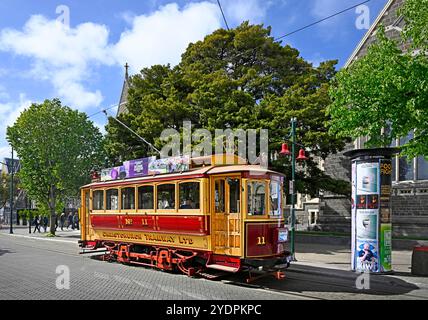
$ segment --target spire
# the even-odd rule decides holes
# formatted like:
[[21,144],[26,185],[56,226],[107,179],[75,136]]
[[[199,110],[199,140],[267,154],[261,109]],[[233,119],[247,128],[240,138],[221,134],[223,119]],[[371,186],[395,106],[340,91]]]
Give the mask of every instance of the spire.
[[127,62],[126,61],[125,68],[125,80],[128,81],[129,76],[128,69],[129,71],[129,66]]

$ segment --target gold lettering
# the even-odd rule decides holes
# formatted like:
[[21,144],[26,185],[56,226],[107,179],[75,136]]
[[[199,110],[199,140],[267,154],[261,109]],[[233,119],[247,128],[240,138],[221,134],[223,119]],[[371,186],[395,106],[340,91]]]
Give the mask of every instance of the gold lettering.
[[263,245],[267,244],[265,242],[265,237],[263,236],[261,237],[257,237],[258,240],[257,245]]

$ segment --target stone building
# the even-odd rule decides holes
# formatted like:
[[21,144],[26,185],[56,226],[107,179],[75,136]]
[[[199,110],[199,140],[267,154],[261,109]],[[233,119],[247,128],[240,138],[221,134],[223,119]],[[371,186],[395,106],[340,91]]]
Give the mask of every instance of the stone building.
[[[404,158],[398,156],[393,159],[393,192],[392,199],[393,231],[394,236],[428,237],[428,162],[422,157],[415,158],[409,162]],[[345,68],[352,64],[352,62],[365,55],[369,46],[375,41],[376,30],[382,24],[385,28],[386,34],[390,39],[401,40],[401,34],[404,24],[404,19],[398,15],[398,10],[406,0],[389,0],[379,15],[353,52],[346,63]],[[350,200],[346,197],[326,192],[320,199],[319,217],[317,223],[320,229],[328,231],[350,231]],[[350,181],[350,160],[341,153],[329,156],[324,163],[325,172],[335,178]],[[361,137],[354,142],[346,146],[346,150],[364,148],[365,138]],[[391,146],[398,146],[406,142],[411,136],[411,132],[408,137],[396,140]],[[402,50],[407,49],[408,43],[400,45]]]

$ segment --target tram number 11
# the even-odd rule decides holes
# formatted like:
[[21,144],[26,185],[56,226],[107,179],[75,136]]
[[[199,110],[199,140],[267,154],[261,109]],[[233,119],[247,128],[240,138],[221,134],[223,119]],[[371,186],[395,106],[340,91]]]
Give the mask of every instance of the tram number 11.
[[260,237],[257,237],[257,245],[266,245],[265,238],[264,236]]

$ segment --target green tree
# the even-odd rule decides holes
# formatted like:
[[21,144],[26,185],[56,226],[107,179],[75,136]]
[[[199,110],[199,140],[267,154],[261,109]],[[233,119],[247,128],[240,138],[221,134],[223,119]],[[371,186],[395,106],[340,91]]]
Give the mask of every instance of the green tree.
[[[344,145],[344,139],[335,137],[328,132],[327,119],[325,109],[330,102],[328,94],[329,81],[334,74],[336,61],[327,61],[316,68],[300,56],[298,50],[275,41],[269,28],[244,22],[235,29],[228,30],[220,29],[209,35],[202,41],[190,44],[182,56],[181,62],[175,67],[158,65],[143,69],[141,73],[131,77],[127,108],[129,112],[120,116],[121,120],[159,149],[166,143],[159,140],[162,131],[168,127],[182,132],[183,120],[191,120],[193,129],[204,128],[213,133],[215,129],[269,129],[269,150],[279,150],[281,144],[290,131],[290,117],[299,117],[298,138],[301,143],[312,150],[311,155],[325,158],[329,153],[342,149]],[[151,153],[149,148],[131,133],[111,119],[107,127],[106,147],[112,162],[146,156]],[[270,164],[283,171],[290,172],[289,163],[282,159]],[[316,163],[312,161],[307,165],[312,168],[316,167]],[[315,188],[307,188],[312,194]],[[323,174],[317,171],[319,178]]]
[[[1,173],[0,180],[0,209],[4,207],[10,200],[10,189],[11,185],[10,184],[11,180],[11,176],[5,173]],[[14,192],[15,196],[17,195],[19,183],[19,180],[15,174],[13,179],[14,183]]]
[[[328,114],[332,117],[331,126],[331,131],[339,136],[350,136],[354,138],[361,136],[368,136],[367,146],[389,146],[393,139],[407,136],[409,132],[414,131],[413,138],[402,147],[402,153],[410,159],[420,155],[428,156],[428,56],[422,53],[427,52],[428,0],[407,0],[401,11],[407,23],[402,41],[407,42],[413,41],[413,45],[404,53],[400,50],[397,42],[386,37],[383,26],[376,33],[377,41],[369,47],[367,54],[353,63],[349,68],[341,70],[334,79],[330,94],[333,102],[328,109]],[[415,54],[414,48],[420,48],[419,54]]]
[[27,191],[30,198],[35,200],[42,208],[48,208],[50,213],[50,231],[54,234],[55,226],[55,212],[57,205],[67,196],[79,196],[79,187],[89,181],[89,173],[93,166],[99,165],[103,158],[101,150],[102,142],[102,136],[97,127],[88,119],[86,114],[61,105],[59,99],[47,100],[41,104],[33,104],[27,109],[23,111],[13,126],[7,128],[7,138],[17,153],[21,161],[21,168],[19,175],[22,188]]

